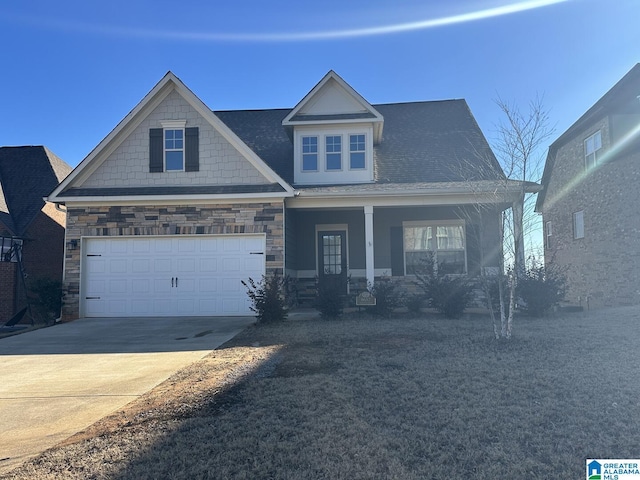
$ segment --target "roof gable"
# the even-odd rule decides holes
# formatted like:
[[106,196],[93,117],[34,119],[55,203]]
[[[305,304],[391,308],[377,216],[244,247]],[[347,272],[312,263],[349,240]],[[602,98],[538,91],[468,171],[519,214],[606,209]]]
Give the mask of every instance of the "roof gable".
[[[127,116],[98,145],[51,195],[49,200],[62,202],[69,198],[78,198],[78,191],[85,192],[85,198],[96,196],[90,194],[90,189],[84,187],[98,187],[91,182],[92,175],[98,175],[112,155],[123,157],[122,149],[126,147],[126,142],[136,135],[141,137],[141,127],[148,118],[167,102],[181,101],[184,109],[195,112],[198,118],[203,120],[208,130],[224,140],[225,148],[229,148],[233,155],[247,162],[262,178],[261,183],[279,185],[279,191],[289,196],[294,190],[261,159],[190,90],[172,73],[168,72]],[[147,142],[144,148],[148,148],[148,140],[138,138],[138,142]],[[162,185],[167,185],[167,178],[163,178]],[[68,195],[72,189],[76,189],[75,193]],[[149,187],[147,183],[139,187]],[[125,158],[122,164],[126,164]],[[113,185],[119,187],[123,185]]]
[[0,220],[15,236],[22,236],[35,217],[42,209],[45,204],[43,197],[47,196],[70,171],[71,167],[64,162],[45,147],[41,146],[22,146],[18,147],[0,147]]
[[364,121],[374,123],[374,142],[379,142],[381,137],[384,118],[376,109],[331,69],[323,78],[289,113],[282,121],[282,125],[287,126],[330,123],[356,123]]
[[626,103],[631,99],[636,99],[640,102],[640,63],[638,63],[626,74],[574,123],[550,145],[547,155],[541,181],[543,189],[537,197],[535,212],[541,212],[546,196],[546,188],[548,187],[553,170],[558,149],[567,142],[590,125],[603,118],[616,108]]

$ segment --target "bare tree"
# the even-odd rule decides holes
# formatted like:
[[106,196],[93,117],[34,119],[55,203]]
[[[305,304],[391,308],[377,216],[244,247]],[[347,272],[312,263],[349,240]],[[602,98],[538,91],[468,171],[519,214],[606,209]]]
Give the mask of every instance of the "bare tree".
[[[499,98],[495,100],[505,119],[498,124],[497,137],[494,142],[493,147],[508,181],[517,182],[516,198],[511,207],[503,212],[501,224],[507,264],[502,266],[498,281],[500,300],[500,310],[501,324],[500,337],[511,338],[516,298],[516,288],[518,279],[525,273],[525,237],[533,235],[539,222],[534,211],[534,199],[537,189],[535,185],[540,181],[543,171],[546,142],[554,132],[549,123],[549,115],[543,104],[543,100],[539,95],[529,103],[528,111],[523,111],[514,103],[509,103]],[[505,281],[508,292],[508,311],[506,308],[504,296]]]

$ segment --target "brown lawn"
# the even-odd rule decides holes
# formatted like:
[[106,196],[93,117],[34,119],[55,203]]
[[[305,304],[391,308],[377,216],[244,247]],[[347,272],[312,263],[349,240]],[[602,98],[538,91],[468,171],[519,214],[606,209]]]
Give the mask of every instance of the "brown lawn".
[[3,477],[21,479],[73,478],[82,479],[207,478],[342,479],[396,478],[401,479],[488,479],[585,478],[585,458],[640,458],[640,350],[640,308],[631,307],[539,319],[517,318],[514,338],[508,342],[494,341],[489,319],[478,315],[454,321],[431,315],[416,319],[401,318],[386,320],[355,316],[335,321],[295,318],[276,325],[253,326],[203,360],[188,367],[118,413],[103,420]]

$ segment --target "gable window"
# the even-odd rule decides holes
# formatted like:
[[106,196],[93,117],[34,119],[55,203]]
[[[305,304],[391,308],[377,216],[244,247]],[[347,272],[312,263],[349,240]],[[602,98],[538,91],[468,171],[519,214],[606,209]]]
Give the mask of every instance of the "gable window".
[[355,135],[350,135],[350,143],[349,148],[350,160],[350,169],[365,169],[365,134],[357,134]]
[[466,274],[466,255],[464,222],[456,221],[440,221],[438,222],[406,222],[403,226],[403,236],[405,256],[405,274],[414,274],[425,270],[425,262],[432,258],[439,274]]
[[302,138],[302,171],[318,171],[318,136],[307,136]]
[[585,168],[589,169],[596,165],[600,156],[602,147],[601,131],[599,131],[589,137],[584,141],[585,159]]
[[579,239],[584,238],[584,211],[580,211],[573,214],[573,223],[574,239]]
[[545,246],[547,249],[551,249],[552,238],[553,232],[552,223],[551,221],[547,221],[545,225],[545,234],[546,232],[545,239]]
[[184,170],[184,129],[164,129],[164,146],[165,168],[166,171],[180,171]]
[[22,258],[22,239],[17,239],[10,237],[0,237],[0,262],[17,262],[19,257]]
[[150,128],[149,133],[150,146],[149,151],[149,172],[155,172],[174,171],[195,172],[199,171],[199,127],[185,127],[186,121],[169,121],[162,122],[163,128]]
[[342,169],[342,137],[339,135],[331,135],[325,137],[326,169],[327,170],[338,170]]

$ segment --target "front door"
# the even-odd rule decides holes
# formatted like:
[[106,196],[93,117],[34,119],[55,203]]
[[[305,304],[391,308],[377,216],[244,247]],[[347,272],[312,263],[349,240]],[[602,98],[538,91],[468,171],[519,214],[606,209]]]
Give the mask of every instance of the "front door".
[[321,282],[327,282],[326,285],[336,287],[340,292],[347,293],[347,256],[346,231],[320,231],[318,234],[318,262],[319,278]]

